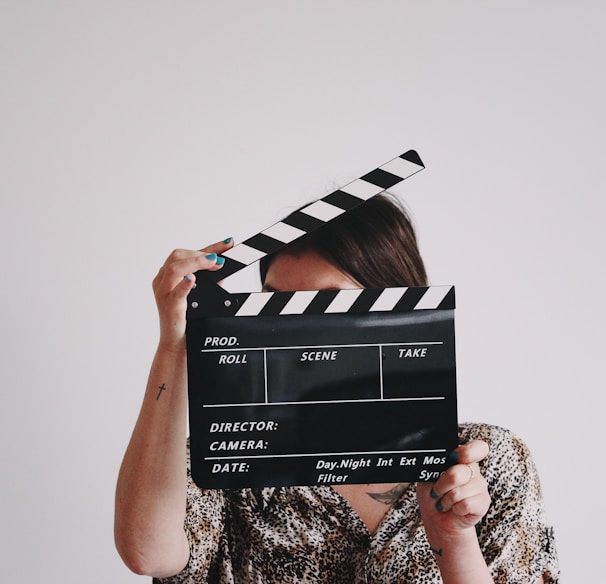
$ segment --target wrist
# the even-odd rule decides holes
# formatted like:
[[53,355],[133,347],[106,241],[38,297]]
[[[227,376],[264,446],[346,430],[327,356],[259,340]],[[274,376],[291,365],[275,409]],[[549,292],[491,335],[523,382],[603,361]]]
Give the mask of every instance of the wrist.
[[158,345],[157,352],[159,355],[163,355],[175,357],[185,357],[186,353],[186,347],[185,340],[175,341],[163,340],[161,339]]
[[443,552],[461,549],[467,549],[478,545],[477,535],[474,527],[467,528],[451,532],[437,529],[436,530],[426,529],[426,535],[432,549],[441,549]]
[[451,583],[455,584],[472,582],[477,583],[492,583],[493,581],[483,557],[474,526],[460,531],[448,533],[443,532],[426,533],[430,547],[438,565],[444,583]]

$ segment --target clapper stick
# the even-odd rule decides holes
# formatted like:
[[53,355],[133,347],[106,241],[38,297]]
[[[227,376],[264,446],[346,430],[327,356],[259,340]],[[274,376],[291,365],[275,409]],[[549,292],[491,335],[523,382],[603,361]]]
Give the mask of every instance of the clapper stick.
[[320,199],[294,212],[279,222],[238,244],[222,254],[227,259],[221,271],[209,272],[211,278],[215,280],[224,279],[267,255],[280,251],[284,247],[342,214],[353,209],[372,197],[383,192],[424,169],[423,163],[416,151],[410,150]]
[[198,272],[197,285],[188,298],[187,339],[192,475],[199,487],[214,488],[341,484],[435,480],[448,465],[447,453],[457,445],[456,376],[454,345],[454,286],[405,287],[377,289],[228,293],[217,282],[293,242],[425,168],[417,153],[411,150],[290,215],[224,253],[227,262],[219,272]]

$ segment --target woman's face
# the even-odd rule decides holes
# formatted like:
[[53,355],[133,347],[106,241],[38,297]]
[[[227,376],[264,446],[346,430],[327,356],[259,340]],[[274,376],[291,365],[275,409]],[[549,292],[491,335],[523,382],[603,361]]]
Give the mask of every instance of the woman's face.
[[361,285],[313,250],[308,250],[293,255],[285,253],[279,254],[272,262],[267,272],[263,291],[290,291],[361,288]]
[[[295,255],[283,253],[277,256],[271,263],[266,275],[265,283],[263,287],[263,291],[291,291],[337,289],[346,289],[363,288],[360,284],[314,251],[308,250]],[[380,483],[368,485],[348,485],[333,487],[340,492],[353,488],[363,488],[366,493],[382,493],[386,490],[395,487],[392,483]]]

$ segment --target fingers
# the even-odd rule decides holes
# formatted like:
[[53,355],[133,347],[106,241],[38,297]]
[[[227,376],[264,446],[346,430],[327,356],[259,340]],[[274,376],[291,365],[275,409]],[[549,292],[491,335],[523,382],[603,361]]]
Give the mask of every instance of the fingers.
[[196,278],[194,274],[200,270],[219,270],[224,265],[225,259],[218,255],[233,246],[233,240],[229,239],[212,245],[202,250],[190,250],[178,249],[173,251],[161,267],[153,281],[153,287],[160,318],[160,346],[172,352],[181,351],[185,348],[185,337],[187,296],[195,284]]
[[174,292],[179,298],[190,291],[195,282],[195,277],[194,272],[201,270],[213,270],[220,269],[221,265],[218,261],[219,259],[216,254],[207,254],[202,252],[182,253],[186,250],[175,250],[169,257],[158,273],[153,282],[153,289],[157,297]]
[[470,492],[470,488],[475,488],[485,486],[485,482],[481,474],[478,463],[485,458],[489,450],[488,444],[480,440],[474,440],[458,447],[455,451],[455,458],[459,462],[445,471],[433,486],[431,493],[433,498],[440,499],[450,491],[471,485],[466,491]]
[[194,273],[199,270],[208,270],[213,271],[221,269],[225,261],[219,254],[225,251],[233,246],[233,238],[216,243],[198,251],[181,249],[174,250],[163,264],[153,282],[154,290],[173,290],[177,293],[189,293],[195,282]]
[[212,244],[199,250],[179,249],[175,249],[168,257],[162,266],[163,268],[179,260],[183,260],[192,258],[199,257],[203,254],[207,255],[213,253],[219,255],[234,245],[233,238],[230,237],[223,241]]
[[208,253],[213,253],[220,254],[234,246],[233,245],[234,243],[232,236],[222,241],[215,243],[204,248],[200,251]]
[[178,283],[172,290],[176,298],[182,298],[186,297],[195,285],[196,279],[194,274],[189,274],[179,280]]
[[462,464],[468,464],[480,462],[482,460],[486,457],[489,451],[489,447],[486,442],[479,440],[473,440],[458,447],[455,452],[458,457],[458,462]]
[[445,513],[451,512],[455,515],[466,518],[472,524],[479,520],[488,510],[490,503],[490,498],[487,487],[487,483],[482,474],[478,463],[486,457],[489,449],[487,444],[482,441],[476,440],[460,446],[456,450],[459,462],[445,471],[431,488],[430,496],[435,502],[435,509],[440,512]]
[[451,492],[441,502],[443,512],[451,512],[460,517],[464,517],[470,519],[477,519],[471,522],[474,523],[485,515],[490,505],[490,498],[487,492],[482,492],[457,499],[451,500]]
[[434,485],[431,494],[432,498],[436,499],[436,510],[444,512],[452,511],[460,515],[466,515],[470,513],[483,515],[486,511],[490,500],[488,494],[486,481],[480,472],[479,465],[475,464],[458,464],[447,470]]

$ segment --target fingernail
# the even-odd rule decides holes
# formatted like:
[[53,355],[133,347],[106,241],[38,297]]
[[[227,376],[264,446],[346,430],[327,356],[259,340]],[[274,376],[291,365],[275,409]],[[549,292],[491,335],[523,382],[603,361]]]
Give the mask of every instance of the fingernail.
[[437,502],[435,507],[436,507],[437,510],[441,512],[442,510],[443,512],[443,507],[441,503],[442,502]]
[[217,260],[217,255],[216,253],[212,253],[207,255],[206,254],[206,259],[211,260]]
[[192,278],[188,275],[184,277],[185,281],[190,282],[192,281]]
[[221,266],[222,265],[225,263],[225,258],[221,257],[217,257],[216,264]]
[[459,453],[455,451],[453,451],[448,454],[448,458],[453,462],[455,463],[455,464],[459,462]]
[[233,238],[231,237],[226,238],[228,239],[223,240],[224,245],[225,244],[227,244],[231,243],[231,242]]
[[433,486],[430,492],[430,496],[434,499],[437,499],[438,497],[437,493],[434,491]]

